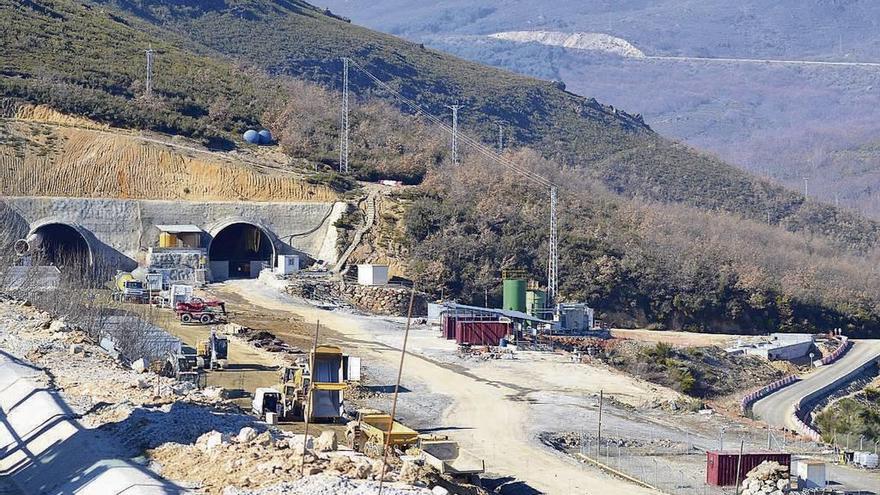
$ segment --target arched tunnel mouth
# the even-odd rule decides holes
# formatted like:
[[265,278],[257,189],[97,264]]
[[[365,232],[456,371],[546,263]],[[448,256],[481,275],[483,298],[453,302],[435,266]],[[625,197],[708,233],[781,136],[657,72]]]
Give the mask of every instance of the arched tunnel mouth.
[[209,246],[208,257],[212,267],[212,276],[216,279],[225,279],[256,278],[264,263],[271,265],[275,254],[275,248],[267,232],[259,226],[244,222],[237,222],[222,228],[214,237]]
[[84,271],[92,264],[90,249],[85,237],[77,229],[70,225],[59,223],[51,223],[39,227],[32,232],[38,239],[38,245],[34,253],[37,264],[48,265],[54,265],[62,269]]

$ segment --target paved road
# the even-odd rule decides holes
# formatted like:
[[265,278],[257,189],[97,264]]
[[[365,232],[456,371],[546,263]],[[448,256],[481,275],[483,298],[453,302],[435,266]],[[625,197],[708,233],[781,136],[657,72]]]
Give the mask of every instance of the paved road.
[[758,401],[754,404],[753,409],[755,416],[773,426],[794,429],[791,419],[795,402],[812,392],[825,386],[872,360],[880,359],[880,340],[855,340],[853,346],[842,359],[831,365],[821,367],[804,377],[801,381],[789,386]]
[[824,61],[794,60],[766,59],[740,58],[708,57],[666,56],[647,56],[643,59],[653,60],[686,61],[728,63],[766,64],[789,65],[812,66],[849,67],[865,67],[876,68],[880,67],[880,63],[876,62],[846,62]]

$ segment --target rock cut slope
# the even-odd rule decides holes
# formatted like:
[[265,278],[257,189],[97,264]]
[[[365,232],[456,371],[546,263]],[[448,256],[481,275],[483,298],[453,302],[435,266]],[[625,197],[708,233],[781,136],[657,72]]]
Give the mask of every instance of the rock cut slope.
[[204,151],[194,147],[141,136],[121,129],[116,129],[83,119],[58,113],[47,108],[25,106],[13,118],[0,121],[0,132],[4,137],[0,144],[0,195],[15,196],[55,196],[204,201],[236,200],[259,201],[332,201],[338,196],[328,187],[309,183],[303,178],[280,169],[281,164],[274,164],[278,169],[226,154]]

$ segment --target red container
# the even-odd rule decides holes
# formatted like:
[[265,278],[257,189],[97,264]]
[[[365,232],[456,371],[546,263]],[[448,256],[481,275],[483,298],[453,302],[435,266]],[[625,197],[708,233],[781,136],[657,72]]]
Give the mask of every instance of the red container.
[[[707,451],[706,474],[706,483],[715,486],[728,486],[736,484],[737,465],[739,452],[729,452]],[[771,452],[750,452],[743,453],[739,473],[739,481],[742,482],[746,477],[747,473],[765,461],[774,461],[790,468],[791,462],[791,455],[787,453]]]
[[487,345],[492,346],[496,346],[500,345],[500,340],[508,335],[510,330],[510,324],[497,321],[456,321],[455,328],[455,339],[458,344]]
[[442,319],[442,325],[441,336],[448,340],[456,339],[456,322],[460,320],[465,321],[497,321],[499,317],[496,315],[444,315]]

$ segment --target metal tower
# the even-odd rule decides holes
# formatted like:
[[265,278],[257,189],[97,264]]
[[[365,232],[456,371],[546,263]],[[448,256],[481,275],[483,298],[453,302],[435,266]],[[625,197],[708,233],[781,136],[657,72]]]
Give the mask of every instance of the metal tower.
[[550,228],[549,251],[548,268],[547,297],[548,305],[551,306],[556,303],[559,258],[558,255],[558,234],[557,211],[557,190],[556,186],[551,186],[550,191]]
[[152,97],[152,83],[153,61],[153,51],[151,47],[146,50],[146,93],[146,97]]
[[452,159],[453,165],[458,165],[458,111],[461,107],[461,105],[452,105],[446,107],[452,109],[453,116],[452,137]]
[[504,122],[499,122],[497,123],[498,127],[498,153],[502,153],[504,144],[503,138]]
[[340,152],[339,167],[341,173],[348,173],[349,139],[349,105],[348,96],[349,74],[349,58],[343,58],[343,79],[342,98],[341,121],[340,146]]

